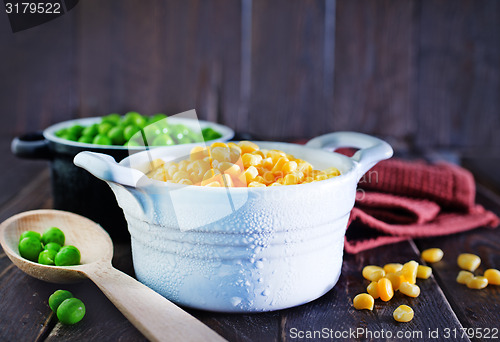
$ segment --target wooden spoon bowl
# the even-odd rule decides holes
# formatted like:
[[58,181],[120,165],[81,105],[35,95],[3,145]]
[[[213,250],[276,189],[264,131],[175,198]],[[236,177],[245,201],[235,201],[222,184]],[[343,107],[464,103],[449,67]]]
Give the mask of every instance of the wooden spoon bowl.
[[[16,215],[3,222],[0,226],[0,243],[5,252],[17,267],[26,273],[41,280],[56,283],[71,283],[87,278],[91,279],[124,315],[139,330],[151,341],[225,341],[224,339],[195,318],[168,300],[133,278],[112,267],[113,244],[109,236],[98,224],[84,217],[68,212],[53,210],[35,210]],[[66,238],[65,245],[73,245],[81,251],[81,264],[74,266],[51,266],[35,263],[20,256],[18,249],[19,237],[25,231],[31,230],[42,233],[48,228],[55,226],[59,228],[64,232]]]
[[[113,244],[108,234],[96,223],[84,217],[68,212],[52,210],[38,210],[25,212],[10,218],[3,223],[0,228],[0,242],[6,254],[16,266],[29,275],[41,280],[54,283],[71,283],[80,281],[88,277],[82,271],[90,264],[102,261],[111,261],[113,254]],[[66,238],[65,245],[73,245],[81,251],[81,265],[61,267],[39,264],[28,260],[21,257],[18,250],[19,238],[22,233],[29,230],[38,232],[42,234],[48,228],[54,226],[60,228],[64,233]]]

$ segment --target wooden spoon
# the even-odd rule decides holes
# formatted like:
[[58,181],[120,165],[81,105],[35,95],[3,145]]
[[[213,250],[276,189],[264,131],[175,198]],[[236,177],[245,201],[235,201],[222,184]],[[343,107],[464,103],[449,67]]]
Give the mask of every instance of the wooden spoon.
[[[55,283],[72,283],[87,278],[92,280],[136,328],[152,341],[225,341],[222,337],[192,316],[162,296],[133,278],[112,267],[113,244],[108,234],[96,223],[86,218],[72,213],[55,210],[35,210],[22,213],[9,218],[0,225],[0,243],[7,255],[17,267],[29,275],[42,280]],[[65,233],[66,239],[65,245],[74,245],[81,251],[81,265],[61,267],[44,265],[32,262],[20,256],[18,250],[19,235],[23,232],[29,230],[41,232],[52,226],[58,227]]]

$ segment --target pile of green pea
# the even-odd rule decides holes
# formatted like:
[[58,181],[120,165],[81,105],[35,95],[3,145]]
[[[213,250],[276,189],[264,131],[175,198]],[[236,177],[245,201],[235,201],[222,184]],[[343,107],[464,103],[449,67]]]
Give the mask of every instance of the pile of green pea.
[[81,254],[77,247],[69,245],[64,246],[65,240],[65,235],[58,227],[49,227],[43,234],[33,231],[26,231],[21,234],[19,241],[18,248],[19,252],[22,257],[31,261],[46,265],[67,266],[77,265],[80,264]]
[[[223,135],[209,127],[203,129],[201,134],[195,132],[184,124],[173,124],[169,123],[165,114],[157,114],[150,117],[141,115],[137,112],[129,112],[122,116],[115,113],[102,117],[101,122],[85,127],[77,124],[60,130],[55,133],[58,137],[68,140],[91,144],[106,145],[115,145],[131,147],[138,146],[166,146],[180,144],[194,143],[218,139]],[[141,130],[143,134],[136,134]],[[142,140],[146,137],[146,143]]]
[[57,316],[60,322],[64,324],[71,325],[77,323],[82,320],[86,312],[85,306],[83,302],[79,299],[75,298],[72,293],[66,290],[57,290],[50,296],[48,302],[51,309]]

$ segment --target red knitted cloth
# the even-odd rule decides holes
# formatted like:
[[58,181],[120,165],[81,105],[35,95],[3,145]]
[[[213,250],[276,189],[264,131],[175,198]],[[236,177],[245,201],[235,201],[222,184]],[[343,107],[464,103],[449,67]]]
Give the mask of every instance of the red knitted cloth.
[[345,250],[351,254],[383,245],[414,238],[452,234],[484,226],[495,228],[499,223],[499,218],[494,214],[475,204],[475,184],[472,174],[466,170],[455,165],[444,163],[433,165],[422,162],[412,162],[394,159],[379,163],[362,178],[358,186],[357,200],[351,214],[345,240]]

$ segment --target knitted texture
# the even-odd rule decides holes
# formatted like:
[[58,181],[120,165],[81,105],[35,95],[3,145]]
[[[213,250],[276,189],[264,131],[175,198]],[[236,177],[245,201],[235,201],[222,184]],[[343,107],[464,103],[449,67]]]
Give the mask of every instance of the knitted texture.
[[472,174],[463,168],[451,164],[443,163],[433,165],[420,161],[414,162],[392,159],[380,163],[369,171],[360,181],[357,199],[351,214],[345,240],[345,250],[350,253],[356,253],[386,244],[398,242],[408,239],[452,234],[484,226],[494,228],[500,223],[496,215],[475,204],[475,184]]

